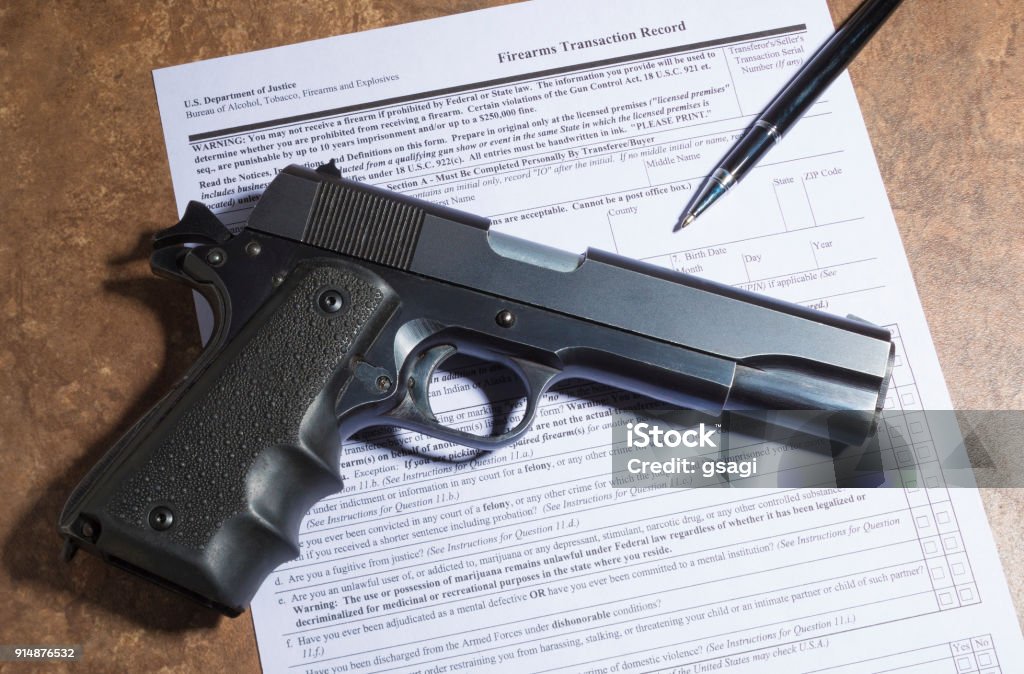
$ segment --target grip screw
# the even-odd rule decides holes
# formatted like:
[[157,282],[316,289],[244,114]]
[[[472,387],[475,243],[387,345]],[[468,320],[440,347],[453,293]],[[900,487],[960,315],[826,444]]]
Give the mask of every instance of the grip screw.
[[81,524],[81,532],[84,537],[90,539],[94,537],[95,533],[95,528],[91,522],[86,521]]
[[504,328],[510,328],[515,324],[516,318],[514,314],[506,309],[498,312],[495,318],[497,325]]
[[252,240],[246,244],[245,248],[245,252],[251,257],[255,257],[259,255],[262,250],[261,245],[257,240]]
[[164,531],[170,528],[173,524],[174,519],[173,512],[165,506],[158,506],[152,509],[148,519],[151,527],[158,531]]
[[382,392],[386,392],[390,390],[392,386],[392,381],[388,376],[382,375],[377,378],[376,383],[377,388]]
[[329,289],[322,292],[319,297],[318,302],[319,307],[325,312],[330,313],[335,313],[342,309],[344,303],[342,295],[336,290]]
[[209,264],[215,267],[219,267],[225,262],[226,258],[224,251],[218,248],[214,248],[207,253],[206,259]]

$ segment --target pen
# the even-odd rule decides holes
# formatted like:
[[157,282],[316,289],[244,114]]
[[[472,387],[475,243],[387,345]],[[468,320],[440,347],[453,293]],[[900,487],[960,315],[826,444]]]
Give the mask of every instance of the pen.
[[697,191],[675,225],[673,231],[678,231],[689,225],[703,212],[735,185],[788,131],[855,57],[903,0],[866,0],[832,37],[808,60],[732,147]]

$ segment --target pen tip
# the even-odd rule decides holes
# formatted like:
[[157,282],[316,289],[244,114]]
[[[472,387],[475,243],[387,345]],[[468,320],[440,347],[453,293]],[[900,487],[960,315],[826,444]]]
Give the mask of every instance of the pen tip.
[[684,228],[688,226],[695,221],[696,217],[692,214],[689,214],[682,218],[674,225],[673,232],[677,232]]

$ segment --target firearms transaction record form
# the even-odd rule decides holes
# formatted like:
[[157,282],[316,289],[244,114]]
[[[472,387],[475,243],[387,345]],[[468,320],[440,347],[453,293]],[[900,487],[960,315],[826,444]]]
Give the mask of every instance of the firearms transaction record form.
[[[592,246],[834,313],[856,315],[893,330],[898,353],[887,411],[952,408],[850,81],[844,74],[746,181],[683,233],[672,235],[672,224],[701,180],[782,84],[834,29],[824,0],[619,3],[611,0],[564,0],[521,4],[164,69],[154,76],[180,213],[190,199],[201,200],[237,229],[274,173],[291,162],[315,166],[334,158],[344,176],[489,217],[496,229],[577,253]],[[973,489],[946,489],[940,481],[865,491],[754,489],[617,489],[610,486],[611,410],[630,396],[582,383],[547,394],[532,431],[516,445],[464,464],[430,461],[395,449],[396,443],[438,453],[440,441],[407,432],[373,432],[343,446],[345,490],[318,503],[301,524],[301,557],[275,570],[251,606],[263,665],[271,672],[460,672],[480,670],[566,672],[1012,672],[1024,662],[1024,646],[979,496]],[[436,382],[433,404],[446,424],[474,431],[491,411],[485,398],[455,382]],[[922,459],[920,443],[893,448],[894,461]],[[637,297],[636,311],[663,310]],[[715,316],[679,316],[713,324]]]

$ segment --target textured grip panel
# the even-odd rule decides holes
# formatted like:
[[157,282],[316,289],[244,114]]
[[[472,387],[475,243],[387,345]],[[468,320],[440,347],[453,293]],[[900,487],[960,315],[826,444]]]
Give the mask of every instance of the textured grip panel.
[[303,236],[304,241],[312,245],[381,264],[407,270],[411,262],[424,216],[424,210],[411,204],[368,191],[353,189],[338,183],[320,182]]
[[[159,534],[178,545],[203,551],[231,518],[248,519],[242,530],[263,529],[297,555],[294,540],[297,532],[286,531],[294,523],[280,520],[289,507],[284,498],[300,494],[304,503],[327,494],[301,494],[317,483],[340,489],[335,447],[312,447],[302,422],[335,372],[345,361],[357,337],[384,301],[380,288],[349,270],[331,266],[314,267],[292,287],[289,295],[232,358],[196,403],[189,408],[151,454],[147,463],[121,486],[109,501],[108,512],[133,526],[148,529],[150,513],[155,504],[165,505],[173,511],[173,526]],[[318,310],[318,294],[326,287],[343,289],[348,307],[335,316]],[[283,478],[309,479],[312,484],[289,484]],[[284,519],[294,519],[293,513],[285,513]]]

